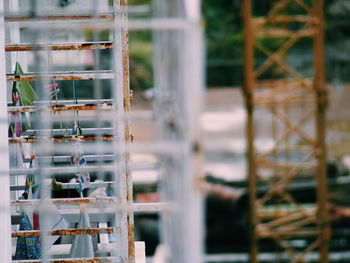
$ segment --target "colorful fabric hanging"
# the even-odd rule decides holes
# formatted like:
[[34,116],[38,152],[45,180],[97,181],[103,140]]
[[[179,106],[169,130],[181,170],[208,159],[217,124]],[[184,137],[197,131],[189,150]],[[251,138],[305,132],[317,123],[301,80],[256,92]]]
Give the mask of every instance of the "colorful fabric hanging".
[[[71,164],[77,167],[83,167],[87,166],[87,162],[85,157],[81,146],[79,142],[77,142],[76,141],[74,150],[72,153],[70,157],[71,161]],[[76,173],[76,179],[79,184],[79,186],[77,190],[80,194],[82,197],[82,192],[85,188],[90,186],[90,176],[88,172],[80,172]]]
[[[60,214],[57,208],[53,205],[50,205],[46,208],[52,210],[45,216],[48,228],[52,230],[59,229],[63,229],[67,228],[69,224],[65,218]],[[40,199],[40,186],[38,182],[37,175],[35,174],[29,174],[26,178],[25,192],[28,200],[33,199]],[[34,210],[32,206],[27,206],[23,208],[23,209],[28,218],[32,225],[34,230],[40,230],[40,222],[39,213]],[[60,237],[58,236],[48,236],[47,241],[49,246],[53,245],[55,241]],[[34,161],[35,159],[33,155],[31,157],[32,160],[30,164],[30,168],[33,168],[33,165],[37,167],[37,163]],[[50,199],[50,196],[45,197]]]
[[79,136],[83,135],[82,134],[82,130],[79,126],[76,120],[75,122],[74,120],[73,124],[72,135]]
[[[29,81],[14,81],[12,88],[12,100],[13,106],[31,106],[36,98],[36,94],[31,85]],[[12,122],[15,128],[16,136],[19,137],[20,135],[20,131],[24,131],[30,129],[30,124],[27,118],[25,113],[11,113],[15,123]],[[23,70],[18,62],[16,62],[15,70],[14,72],[15,76],[23,76],[24,74]],[[17,125],[22,124],[19,126]],[[10,128],[9,131],[10,134]]]
[[57,96],[60,91],[61,90],[57,88],[58,86],[58,84],[56,83],[54,83],[52,84],[46,86],[44,86],[48,89],[50,93],[51,98],[53,98],[57,97]]
[[[39,237],[18,237],[17,240],[16,250],[15,257],[16,260],[29,259],[40,259],[40,246]],[[20,224],[20,231],[27,230],[39,230],[38,214],[34,212],[34,208],[31,206],[23,206],[21,213],[22,216]],[[21,199],[34,199],[34,196],[38,197],[39,190],[39,186],[36,182],[37,180],[35,174],[30,174],[26,176],[25,192],[22,195]],[[32,168],[34,157],[32,156],[29,168]]]
[[[39,237],[18,237],[16,246],[15,259],[16,260],[18,260],[39,259],[41,254],[40,253],[40,246]],[[19,229],[20,231],[24,231],[33,230],[33,227],[31,223],[27,214],[22,212],[22,216]]]

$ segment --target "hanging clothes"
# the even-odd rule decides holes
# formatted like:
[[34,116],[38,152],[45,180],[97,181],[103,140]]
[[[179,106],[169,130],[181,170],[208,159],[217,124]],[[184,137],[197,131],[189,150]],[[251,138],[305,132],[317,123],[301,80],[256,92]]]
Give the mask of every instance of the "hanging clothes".
[[[17,240],[16,250],[15,257],[16,260],[33,259],[40,259],[40,246],[39,237],[18,237]],[[37,214],[35,214],[33,206],[29,205],[22,208],[21,214],[20,231],[37,230],[39,229],[38,222],[38,218]],[[34,186],[37,188],[33,190],[33,187],[36,181],[36,175],[27,175],[26,179],[25,192],[20,199],[29,199],[27,200],[33,199],[34,195],[33,192],[38,194],[38,185]],[[32,168],[32,161],[30,164],[30,168]],[[34,227],[35,222],[36,223],[36,227]],[[35,221],[34,218],[36,218],[36,222]]]
[[[14,259],[17,260],[39,259],[41,254],[40,252],[40,248],[39,237],[18,237],[16,246],[16,250]],[[31,223],[27,214],[23,212],[22,216],[19,229],[21,231],[28,231],[33,230],[33,227]]]
[[[68,221],[60,214],[56,206],[52,205],[48,205],[46,209],[51,211],[45,215],[45,219],[47,223],[48,228],[52,230],[61,229],[66,229],[69,225]],[[29,174],[26,178],[25,192],[28,200],[33,199],[41,199],[40,190],[40,185],[36,174]],[[40,222],[39,213],[34,210],[32,206],[28,206],[24,208],[24,209],[27,216],[32,225],[34,230],[40,230]],[[53,245],[60,236],[48,236],[47,240],[49,246]],[[32,160],[30,164],[30,168],[36,168],[38,167],[37,163],[32,156]],[[45,198],[50,198],[50,196],[46,196]]]
[[[14,81],[12,87],[11,95],[12,99],[12,106],[31,106],[36,98],[36,95],[29,81]],[[21,132],[30,129],[30,124],[25,113],[15,112],[10,114],[10,122],[8,132],[8,136],[11,138],[18,138],[21,136]],[[10,168],[24,168],[23,159],[24,161],[24,152],[22,143],[17,144],[10,144]],[[24,73],[19,63],[17,61],[16,64],[14,74],[17,76],[21,76],[25,74]]]

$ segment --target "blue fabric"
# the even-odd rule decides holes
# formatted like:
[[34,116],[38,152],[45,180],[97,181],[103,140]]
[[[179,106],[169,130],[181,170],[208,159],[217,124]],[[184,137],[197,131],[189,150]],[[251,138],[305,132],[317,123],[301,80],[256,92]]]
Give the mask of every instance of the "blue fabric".
[[[15,257],[15,260],[40,259],[40,248],[39,237],[18,237],[17,241]],[[32,226],[28,217],[28,215],[24,214],[23,215],[20,224],[20,231],[27,230],[33,230],[33,226]]]

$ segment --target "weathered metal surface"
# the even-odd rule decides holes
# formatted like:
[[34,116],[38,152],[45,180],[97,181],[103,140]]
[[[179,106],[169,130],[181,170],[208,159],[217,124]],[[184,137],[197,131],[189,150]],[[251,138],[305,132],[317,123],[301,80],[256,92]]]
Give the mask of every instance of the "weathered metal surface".
[[5,21],[8,22],[19,22],[37,20],[59,21],[70,20],[90,20],[94,19],[99,20],[109,20],[113,19],[113,13],[103,13],[89,14],[85,14],[81,13],[83,14],[61,14],[39,15],[33,16],[29,15],[25,15],[21,16],[11,15],[5,16]]
[[[104,173],[113,174],[113,182],[93,183],[87,188],[106,187],[110,188],[113,183],[115,197],[89,198],[73,198],[36,200],[15,200],[11,201],[11,206],[34,206],[39,208],[41,231],[23,231],[11,233],[13,237],[41,236],[42,256],[43,262],[134,262],[134,237],[132,187],[132,180],[130,171],[134,167],[129,162],[128,146],[112,148],[118,136],[122,138],[122,143],[128,145],[133,139],[129,129],[131,115],[129,101],[132,97],[129,88],[129,79],[127,1],[114,1],[114,12],[85,14],[46,14],[37,10],[35,5],[31,6],[33,12],[22,15],[9,15],[5,18],[7,22],[20,22],[21,27],[31,28],[34,36],[31,40],[32,44],[12,44],[6,46],[5,52],[33,51],[36,63],[34,73],[29,73],[22,76],[11,74],[6,75],[8,81],[39,81],[36,90],[39,99],[43,97],[45,101],[35,102],[32,107],[9,107],[7,111],[11,113],[26,112],[37,112],[30,115],[30,121],[35,122],[34,129],[21,133],[22,137],[9,139],[9,143],[35,143],[29,148],[47,159],[38,158],[39,168],[15,168],[10,171],[10,175],[32,173],[38,174],[39,182],[42,186],[49,179],[49,175],[55,173],[69,175],[85,172],[93,172],[104,177]],[[113,245],[113,252],[117,252],[118,258],[63,259],[51,260],[45,241],[48,235],[83,235],[110,234],[115,232],[117,240]],[[109,90],[113,97],[113,103],[101,104],[82,104],[74,105],[76,101],[69,105],[52,104],[43,87],[51,80],[101,80],[103,79],[113,79]],[[117,224],[114,228],[67,229],[51,230],[45,228],[47,219],[45,203],[54,204],[59,208],[71,205],[92,204],[88,208],[97,207],[101,212],[101,216],[105,216],[112,225]],[[81,21],[99,26],[99,20],[108,20],[105,25],[122,33],[110,42],[66,43],[48,44],[40,42],[44,39],[50,42],[49,36],[50,25],[59,25],[61,21]],[[94,55],[105,49],[120,50],[122,55],[120,61],[110,51],[113,70],[98,70],[99,64],[97,59],[95,70],[72,72],[51,72],[51,51],[86,50],[95,50]],[[67,155],[67,151],[74,144],[64,143],[76,141],[97,143],[85,143],[81,146],[86,151],[86,146],[92,147],[95,164],[79,167],[71,166],[56,166],[54,156],[51,162],[46,162],[50,157],[50,153]],[[61,134],[53,134],[59,130],[53,130],[54,124],[58,122],[59,117],[64,118],[72,116],[81,123],[85,120],[96,123],[89,129],[90,135],[86,133],[82,136],[63,135],[63,124],[60,125]],[[90,98],[102,98],[99,94],[100,82],[93,81],[94,92],[90,94]],[[104,127],[106,123],[104,117],[109,124],[117,122],[124,133],[119,133],[119,128],[111,124],[112,128],[97,128]],[[62,189],[73,188],[79,184],[62,184]],[[41,54],[41,50],[48,51],[48,62]],[[41,197],[46,190],[52,186],[47,183],[47,187],[41,187]],[[117,16],[122,24],[110,24]],[[123,92],[115,97],[115,91],[118,87]],[[23,186],[11,186],[12,190],[23,189]],[[64,133],[71,133],[67,125]],[[120,161],[118,166],[110,161]],[[121,68],[122,75],[115,74]],[[79,115],[78,111],[90,111]],[[113,143],[101,143],[96,141],[98,140]],[[69,111],[73,113],[54,114]],[[23,136],[31,133],[32,131],[34,136]],[[125,224],[117,225],[125,219]],[[69,23],[73,27],[78,23]],[[10,28],[18,23],[11,23]],[[57,149],[62,146],[62,153]],[[135,169],[143,169],[141,165]],[[107,164],[105,157],[108,152]],[[118,114],[112,114],[113,109]],[[115,208],[112,214],[110,208]],[[46,133],[49,129],[53,133]],[[118,81],[115,76],[121,77]]]
[[95,71],[88,71],[66,72],[56,72],[44,74],[45,73],[35,74],[26,74],[22,76],[17,76],[13,74],[6,74],[7,78],[6,77],[7,81],[33,81],[41,79],[58,80],[82,80],[105,79],[112,79],[114,78],[114,74],[109,70],[99,70]]
[[[97,182],[91,182],[89,186],[89,189],[98,188],[108,188],[112,187],[113,183],[114,182],[101,182],[95,183]],[[79,183],[61,183],[62,189],[74,189],[79,186]],[[25,190],[25,185],[11,185],[10,188],[11,191]]]
[[[327,199],[326,157],[325,134],[325,113],[327,102],[327,96],[324,85],[323,1],[309,1],[299,0],[294,2],[304,10],[300,15],[285,15],[289,0],[275,1],[265,16],[259,18],[253,17],[252,12],[251,0],[244,0],[245,44],[245,83],[243,90],[245,97],[247,116],[248,168],[251,240],[250,245],[250,262],[258,263],[258,240],[262,238],[269,238],[274,240],[278,246],[282,248],[292,262],[304,262],[308,253],[318,248],[321,263],[328,263],[328,252],[329,230],[326,205]],[[313,68],[314,76],[311,80],[305,78],[291,66],[286,58],[287,54],[296,43],[303,38],[310,38],[314,41]],[[317,201],[312,212],[304,210],[288,190],[290,183],[304,177],[313,178],[316,186]],[[254,147],[255,138],[259,136],[259,128],[255,126],[255,122],[265,121],[264,117],[272,122],[272,135],[268,135],[275,143],[267,150],[263,151]],[[308,238],[303,252],[297,251],[286,241],[300,238]],[[282,40],[273,52],[259,39],[274,38]],[[258,66],[254,61],[255,50],[261,52],[266,56],[266,60]],[[297,208],[293,213],[284,213],[281,206],[287,205]],[[256,190],[257,183],[261,183],[266,187],[266,191],[257,195]],[[262,212],[267,204],[274,207],[273,212],[268,213]],[[306,131],[305,125],[314,127],[314,133]],[[259,109],[266,115],[259,115],[259,120],[254,119]],[[266,81],[264,73],[272,72]],[[297,154],[301,155],[297,159],[292,157]]]
[[[111,234],[117,231],[116,230],[115,228],[110,227],[108,228],[87,228],[67,229],[60,229],[52,230],[48,232],[48,235],[60,236],[73,235],[88,235],[107,234]],[[11,236],[14,237],[25,237],[34,236],[38,237],[41,235],[41,231],[37,230],[33,230],[31,231],[26,231],[12,232]]]
[[14,263],[39,263],[43,262],[58,263],[119,263],[120,261],[120,259],[115,257],[96,257],[92,258],[85,258],[65,259],[54,259],[42,261],[43,260],[29,260],[31,261],[24,260],[16,261],[16,260],[11,262]]
[[[10,176],[19,175],[23,175],[36,173],[43,172],[54,174],[64,174],[84,172],[110,172],[115,170],[118,166],[111,164],[107,164],[103,165],[90,165],[82,167],[64,166],[48,168],[39,168],[41,169],[34,168],[10,169]],[[129,166],[131,170],[136,171],[155,170],[160,168],[158,163],[139,162],[141,163],[133,163]]]
[[[110,203],[114,203],[118,200],[117,199],[113,197],[102,197],[98,198],[68,198],[58,199],[60,198],[54,199],[48,199],[47,201],[54,204],[76,204],[74,205],[81,204],[95,204]],[[11,201],[11,205],[17,206],[30,205],[38,205],[41,201],[37,199],[33,199],[31,200],[15,200]]]
[[95,42],[75,43],[43,44],[16,44],[6,45],[5,47],[5,51],[8,52],[30,51],[48,50],[47,49],[54,51],[78,50],[95,50],[95,49],[99,50],[112,49],[113,47],[113,43],[108,41],[109,42]]
[[[243,91],[245,98],[245,104],[247,115],[246,129],[247,147],[247,157],[248,161],[247,163],[248,177],[249,199],[249,207],[255,207],[256,185],[254,158],[254,127],[253,114],[254,106],[253,102],[254,82],[254,55],[253,46],[252,23],[252,18],[251,14],[252,10],[252,5],[251,0],[244,0],[243,4],[244,30],[244,40],[245,44],[244,48],[245,56],[245,61],[244,70],[245,78],[243,87]],[[249,216],[249,225],[250,223],[249,232],[250,256],[250,262],[257,263],[257,233],[256,229],[257,223],[257,213],[255,209],[250,209]]]
[[[100,140],[105,141],[111,141],[113,140],[113,136],[108,135],[104,136],[84,135],[86,136],[59,136],[54,138],[46,137],[40,137],[40,140],[44,140],[53,142],[57,143],[70,142],[74,142],[78,141],[85,142],[91,142]],[[34,143],[38,142],[39,137],[35,136],[27,136],[29,137],[16,138],[12,138],[8,139],[9,143]]]
[[[70,105],[56,104],[47,107],[50,111],[54,112],[71,111],[86,111],[107,110],[111,110],[113,106],[112,103],[107,104],[106,103],[102,104],[75,104]],[[9,107],[8,108],[8,112],[14,113],[19,112],[33,112],[37,111],[44,110],[43,106],[11,106]]]

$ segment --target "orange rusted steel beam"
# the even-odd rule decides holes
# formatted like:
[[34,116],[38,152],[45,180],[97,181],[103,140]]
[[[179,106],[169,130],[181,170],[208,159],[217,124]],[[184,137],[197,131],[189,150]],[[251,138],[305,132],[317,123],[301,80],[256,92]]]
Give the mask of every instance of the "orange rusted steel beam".
[[[103,104],[74,104],[68,105],[56,104],[51,106],[47,106],[52,112],[71,111],[86,111],[107,110],[111,110],[113,105],[112,103],[105,103]],[[8,107],[8,113],[25,112],[33,112],[44,109],[45,106],[21,106],[11,107],[12,106]]]
[[95,71],[87,71],[65,72],[60,72],[46,73],[48,74],[43,73],[37,74],[33,73],[29,73],[22,76],[11,74],[6,74],[6,77],[7,81],[33,81],[45,78],[52,80],[82,80],[105,79],[112,79],[115,77],[114,73],[110,70],[99,70]]
[[[47,199],[48,202],[55,204],[85,204],[114,203],[117,201],[117,198],[111,197],[102,197],[100,198],[66,198],[60,199],[56,198],[52,199]],[[11,205],[18,206],[34,205],[38,205],[41,201],[38,199],[31,199],[29,200],[15,200],[11,201]]]
[[113,43],[109,41],[104,41],[106,42],[95,42],[75,43],[71,43],[43,44],[10,44],[5,46],[5,51],[8,52],[29,51],[33,51],[46,50],[46,49],[54,51],[78,50],[92,50],[96,49],[99,50],[112,49],[113,47]]
[[250,243],[250,263],[258,263],[257,253],[258,255],[257,240],[258,238],[256,228],[258,220],[257,215],[257,211],[255,210],[256,200],[256,180],[254,160],[254,121],[253,116],[254,106],[253,102],[254,98],[253,96],[254,90],[254,47],[253,30],[252,25],[253,21],[251,11],[252,13],[252,5],[251,0],[244,0],[243,3],[244,33],[244,40],[245,62],[244,66],[245,78],[243,89],[245,100],[245,105],[247,113],[246,135],[247,137],[247,153],[248,163],[247,161],[249,196],[249,204],[250,208],[249,217],[250,228],[249,232],[250,238],[249,245]]
[[[46,261],[45,262],[56,263],[111,263],[120,262],[119,258],[113,257],[96,257],[92,258],[80,258],[64,259],[60,259],[44,260]],[[12,263],[39,263],[43,262],[45,261],[40,260],[28,260],[30,261],[25,260],[22,260],[18,261],[12,261]]]
[[5,22],[21,22],[25,21],[42,20],[54,21],[71,20],[94,20],[92,19],[99,20],[112,20],[114,16],[113,13],[100,13],[94,14],[82,13],[80,14],[58,14],[38,15],[34,16],[28,15],[9,15],[5,16]]
[[329,263],[328,255],[330,235],[330,228],[328,216],[327,201],[328,201],[327,170],[327,157],[326,134],[326,120],[327,98],[327,92],[325,86],[325,73],[324,69],[325,61],[324,54],[325,50],[324,37],[324,0],[313,0],[314,9],[313,12],[318,21],[316,25],[317,30],[317,34],[314,39],[314,72],[315,76],[314,83],[314,90],[315,88],[317,102],[316,107],[316,139],[317,143],[316,150],[318,162],[317,177],[316,175],[317,185],[317,194],[318,210],[319,228],[321,232],[320,239],[320,263]]
[[[40,137],[40,140],[51,140],[51,141],[56,143],[65,142],[74,142],[78,141],[85,142],[89,142],[96,141],[102,139],[102,141],[111,141],[113,140],[113,136],[109,135],[98,136],[92,135],[85,135],[83,136],[55,136],[54,138],[46,137]],[[9,143],[34,143],[38,142],[39,137],[35,136],[25,136],[27,137],[13,138],[8,139]]]
[[[110,228],[86,228],[66,229],[60,229],[52,230],[48,232],[48,235],[58,236],[75,235],[91,235],[106,234],[110,234],[116,232],[116,229],[112,227],[108,227]],[[11,236],[14,237],[27,237],[34,236],[38,237],[42,234],[40,230],[32,230],[30,231],[26,231],[12,232]]]
[[[243,6],[245,30],[245,83],[243,90],[246,100],[247,124],[248,179],[250,203],[250,218],[251,228],[260,233],[251,233],[251,240],[256,242],[251,245],[251,262],[257,262],[257,249],[258,237],[271,238],[291,256],[291,262],[302,262],[306,254],[315,249],[319,248],[320,258],[322,263],[328,262],[328,252],[329,228],[326,209],[327,191],[325,137],[325,113],[327,102],[327,96],[324,86],[324,80],[323,1],[313,0],[312,3],[302,0],[293,0],[294,3],[306,11],[306,15],[284,15],[291,0],[285,0],[275,1],[270,10],[264,17],[252,19],[252,11],[251,0],[245,0]],[[271,229],[257,228],[257,223],[275,223],[275,219],[282,220],[277,213],[269,218],[254,217],[254,214],[259,214],[260,209],[266,202],[283,203],[299,206],[292,195],[287,192],[288,185],[304,171],[309,172],[313,170],[315,174],[315,181],[317,185],[317,202],[314,216],[316,220],[309,217]],[[282,132],[274,142],[273,148],[260,154],[258,150],[254,149],[254,108],[261,109],[268,113],[266,116],[278,122]],[[314,40],[314,79],[306,79],[288,63],[286,56],[293,46],[303,38],[309,38]],[[304,249],[303,253],[298,253],[283,240],[293,237],[294,232],[296,237],[310,234],[315,240]],[[284,150],[293,148],[292,136],[297,136],[309,149],[302,151],[307,157],[296,163],[290,160],[292,155]],[[281,39],[280,47],[271,51],[260,38],[272,38]],[[256,197],[256,184],[257,180],[266,184],[267,191],[263,196]],[[262,64],[254,65],[254,50],[262,52],[267,58]],[[315,118],[315,134],[304,131],[304,126]],[[290,113],[298,105],[304,107],[306,111],[296,117]],[[273,72],[278,72],[278,79],[273,79]],[[283,159],[276,157],[278,153],[283,153]],[[294,27],[295,24],[300,24],[298,28]],[[269,175],[264,177],[263,171]],[[290,220],[291,213],[286,220]]]

